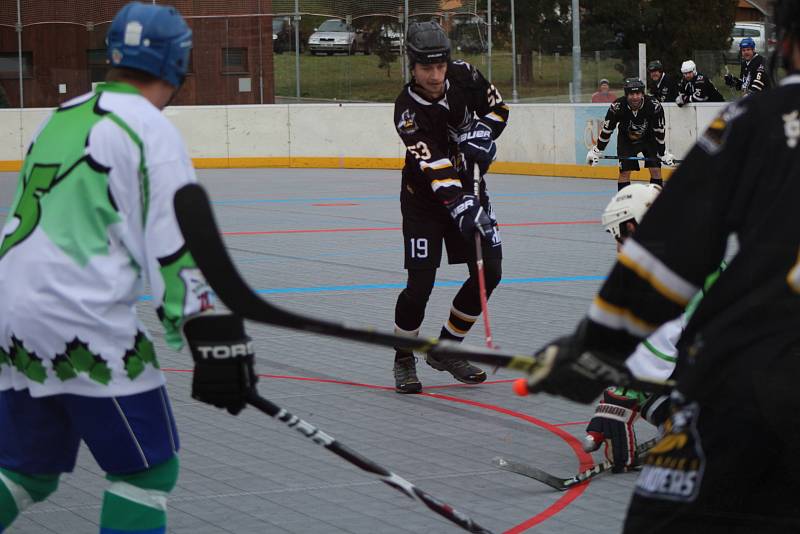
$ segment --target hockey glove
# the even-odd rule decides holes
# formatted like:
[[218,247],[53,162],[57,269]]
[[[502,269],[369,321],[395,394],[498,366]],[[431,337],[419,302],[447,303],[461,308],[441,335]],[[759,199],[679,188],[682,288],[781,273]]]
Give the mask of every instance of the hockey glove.
[[488,171],[491,162],[495,159],[496,153],[496,146],[492,136],[492,131],[490,127],[481,121],[474,121],[469,130],[459,135],[458,142],[458,146],[466,165],[466,169],[471,170],[476,163],[478,165],[481,176],[485,175]]
[[689,99],[689,96],[684,94],[679,94],[676,98],[675,103],[679,106],[677,107],[681,107],[688,103]]
[[738,79],[729,73],[724,76],[725,85],[733,87],[737,90],[741,90],[742,86],[742,80]]
[[475,232],[479,231],[483,238],[493,246],[499,243],[499,238],[492,220],[480,204],[478,199],[475,195],[462,194],[446,206],[464,238],[471,243],[474,238]]
[[626,396],[612,387],[603,392],[603,400],[597,405],[595,413],[586,428],[587,435],[584,442],[584,451],[592,452],[605,445],[605,457],[612,462],[612,472],[619,473],[629,470],[637,465],[636,451],[636,437],[633,425],[639,414],[639,403],[637,398]]
[[587,153],[586,159],[587,165],[594,166],[599,164],[599,161],[602,154],[602,151],[599,150],[597,146],[593,146]]
[[254,391],[257,378],[253,367],[254,355],[250,337],[245,334],[243,320],[236,315],[201,314],[190,318],[184,323],[183,330],[195,363],[192,386],[192,398],[227,410],[231,414],[236,415],[246,406],[248,393]]
[[586,324],[584,320],[574,334],[556,339],[534,355],[541,364],[532,371],[527,384],[528,393],[543,392],[561,396],[582,403],[589,403],[596,399],[607,386],[624,383],[629,375],[624,368],[623,357],[612,364],[610,358],[593,351],[583,349]]
[[669,152],[664,153],[666,154],[660,155],[658,156],[662,163],[667,166],[671,167],[675,165],[675,159],[674,155]]

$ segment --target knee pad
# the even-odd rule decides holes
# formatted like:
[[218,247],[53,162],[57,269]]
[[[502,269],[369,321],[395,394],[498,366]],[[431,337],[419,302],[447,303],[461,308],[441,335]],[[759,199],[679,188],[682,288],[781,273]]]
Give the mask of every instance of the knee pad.
[[169,460],[145,470],[129,474],[121,475],[107,475],[106,478],[113,483],[121,483],[128,484],[137,488],[145,490],[151,490],[164,493],[168,493],[173,490],[178,480],[179,466],[178,456],[174,456]]
[[101,534],[118,534],[124,532],[135,534],[163,534],[166,530],[167,494],[175,487],[178,476],[179,464],[177,456],[173,456],[170,460],[146,470],[124,475],[107,475],[107,479],[113,483],[105,491],[100,521],[101,525]]
[[46,475],[28,475],[2,468],[0,468],[0,483],[4,484],[12,495],[16,502],[20,510],[35,502],[42,502],[57,490],[60,474]]
[[502,276],[502,262],[498,259],[493,259],[489,260],[486,260],[484,264],[484,272],[487,294],[489,294],[498,286]]
[[423,270],[409,270],[408,273],[407,287],[403,291],[407,298],[416,304],[424,307],[427,303],[433,288],[435,280],[436,269],[425,269]]

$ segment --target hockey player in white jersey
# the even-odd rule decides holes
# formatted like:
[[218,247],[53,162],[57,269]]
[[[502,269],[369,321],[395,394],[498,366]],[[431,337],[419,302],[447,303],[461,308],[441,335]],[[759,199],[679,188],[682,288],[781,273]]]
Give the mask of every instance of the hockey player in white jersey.
[[[586,428],[587,434],[583,446],[589,453],[603,446],[606,457],[613,463],[612,472],[623,472],[638,466],[634,425],[640,414],[648,422],[658,427],[665,421],[669,414],[669,395],[646,395],[628,388],[617,387],[607,389],[603,394],[603,399],[596,408],[595,414]],[[719,274],[719,269],[707,278],[704,289],[700,291],[688,305],[684,314],[664,324],[650,336],[639,344],[625,362],[626,367],[638,378],[660,381],[668,379],[674,371],[678,352],[676,347],[688,319],[701,300],[705,290],[715,281]],[[658,185],[632,184],[616,193],[602,213],[602,226],[616,239],[618,252],[626,239],[632,235],[661,190]]]
[[[137,318],[135,308],[147,278],[168,345],[178,350],[183,344],[182,329],[196,361],[191,396],[238,414],[255,382],[253,356],[240,318],[213,314],[206,283],[187,250],[175,219],[172,201],[176,190],[196,179],[187,151],[176,129],[160,113],[184,81],[192,45],[190,29],[174,8],[131,2],[117,14],[108,32],[109,81],[94,91],[67,102],[53,112],[32,140],[21,170],[18,189],[0,238],[0,481],[0,533],[10,525],[24,507],[47,498],[56,489],[60,473],[73,471],[80,442],[85,442],[110,482],[102,502],[100,533],[164,533],[166,526],[166,497],[177,481],[179,441],[159,365],[149,333]],[[243,345],[245,350],[224,350]]]

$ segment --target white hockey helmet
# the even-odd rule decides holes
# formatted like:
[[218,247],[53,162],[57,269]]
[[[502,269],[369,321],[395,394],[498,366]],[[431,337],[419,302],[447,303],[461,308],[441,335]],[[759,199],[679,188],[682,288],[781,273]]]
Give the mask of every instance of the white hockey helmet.
[[661,191],[661,187],[654,184],[631,184],[616,193],[605,209],[602,215],[602,224],[605,230],[618,240],[623,237],[622,225],[629,221],[633,221],[638,225],[647,211]]
[[681,68],[681,73],[686,74],[690,72],[697,76],[697,68],[695,62],[691,60],[687,60],[682,63]]

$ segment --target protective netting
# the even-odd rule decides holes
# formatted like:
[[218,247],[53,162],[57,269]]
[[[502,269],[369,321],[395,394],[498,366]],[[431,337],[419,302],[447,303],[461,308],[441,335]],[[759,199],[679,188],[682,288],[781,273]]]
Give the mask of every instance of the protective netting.
[[[378,16],[403,17],[404,0],[297,0],[247,0],[155,0],[157,4],[173,5],[188,18],[209,17],[241,17],[251,15],[285,15],[297,12],[301,14],[343,18],[350,17],[354,20],[365,17]],[[65,23],[82,25],[103,23],[112,20],[115,14],[128,0],[39,0],[19,2],[22,26],[50,23]],[[433,14],[475,14],[478,0],[409,0],[409,17]],[[0,10],[0,24],[14,27],[17,23],[17,2],[13,0],[2,0]]]

